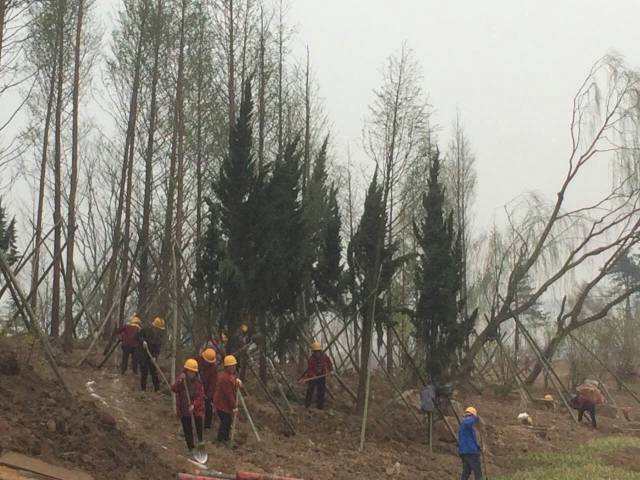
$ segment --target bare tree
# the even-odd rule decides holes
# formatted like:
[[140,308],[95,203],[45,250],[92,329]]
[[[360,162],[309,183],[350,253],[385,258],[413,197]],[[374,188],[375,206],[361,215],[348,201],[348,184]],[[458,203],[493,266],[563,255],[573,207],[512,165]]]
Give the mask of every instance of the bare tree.
[[[574,98],[570,132],[572,144],[565,176],[561,183],[555,202],[549,206],[540,198],[531,197],[525,205],[533,208],[512,207],[506,210],[509,227],[503,244],[505,248],[496,267],[497,274],[492,286],[491,304],[486,324],[472,344],[462,366],[462,372],[471,370],[474,359],[487,341],[495,337],[502,324],[526,311],[546,293],[556,289],[562,289],[564,280],[575,274],[587,275],[587,279],[571,304],[564,302],[558,315],[556,332],[545,348],[545,355],[550,358],[561,341],[570,331],[605,317],[611,309],[636,291],[623,289],[597,312],[583,316],[585,302],[605,278],[612,265],[622,254],[640,241],[640,190],[629,187],[634,180],[628,176],[619,177],[609,190],[591,204],[569,210],[565,206],[574,186],[579,183],[585,170],[595,162],[610,162],[613,168],[617,165],[616,153],[634,146],[629,141],[629,133],[640,118],[638,114],[640,77],[637,72],[627,68],[619,58],[609,55],[595,64]],[[529,297],[523,301],[516,302],[519,285],[527,276],[534,282]],[[533,379],[540,369],[539,365],[528,379]],[[597,269],[588,268],[591,261]]]

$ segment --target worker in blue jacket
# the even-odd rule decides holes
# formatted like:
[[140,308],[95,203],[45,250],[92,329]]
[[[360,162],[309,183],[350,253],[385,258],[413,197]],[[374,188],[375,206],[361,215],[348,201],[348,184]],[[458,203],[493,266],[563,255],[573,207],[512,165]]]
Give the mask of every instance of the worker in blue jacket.
[[461,480],[469,480],[473,472],[475,480],[482,480],[481,451],[481,447],[479,442],[477,429],[479,420],[477,409],[471,406],[465,409],[464,416],[460,424],[458,434],[458,444],[459,452],[462,462],[462,473]]

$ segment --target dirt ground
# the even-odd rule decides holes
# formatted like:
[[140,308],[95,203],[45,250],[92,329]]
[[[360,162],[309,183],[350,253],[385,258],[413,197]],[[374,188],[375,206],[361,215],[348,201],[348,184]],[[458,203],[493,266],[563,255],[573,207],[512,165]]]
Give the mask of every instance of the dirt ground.
[[[130,371],[123,376],[117,372],[115,359],[99,370],[87,364],[79,369],[73,366],[83,351],[78,348],[70,358],[57,354],[65,377],[74,394],[74,400],[68,400],[61,388],[52,383],[47,365],[35,353],[30,360],[37,371],[23,367],[18,374],[5,375],[0,364],[0,449],[9,449],[87,471],[98,479],[135,478],[173,479],[178,471],[196,473],[198,468],[186,459],[186,449],[167,389],[159,393],[139,391],[138,380]],[[239,419],[236,448],[232,451],[213,444],[214,432],[206,431],[209,469],[228,472],[255,471],[294,476],[308,480],[353,480],[358,478],[429,479],[456,478],[460,468],[455,446],[441,421],[435,424],[433,454],[428,453],[425,421],[399,401],[384,410],[394,393],[378,373],[372,377],[371,408],[364,451],[359,451],[360,419],[351,413],[353,403],[334,381],[330,385],[335,398],[330,398],[326,410],[306,409],[291,396],[292,412],[288,412],[297,434],[291,436],[274,407],[249,373],[247,385],[247,404],[263,440],[257,443],[243,414]],[[523,468],[516,459],[529,452],[566,450],[597,436],[628,433],[629,425],[625,420],[600,418],[599,430],[594,431],[585,424],[577,426],[561,408],[555,411],[535,407],[527,412],[534,418],[533,428],[520,425],[515,417],[522,411],[518,395],[502,398],[486,387],[481,395],[474,392],[456,392],[457,405],[475,404],[484,422],[483,435],[488,452],[485,458],[489,474],[493,476]],[[618,452],[606,461],[636,465],[640,456],[633,452]],[[618,396],[619,405],[633,405],[623,396]],[[271,384],[272,394],[278,398],[278,390]],[[449,417],[455,429],[455,418]],[[21,348],[19,357],[26,356]],[[354,388],[354,379],[348,379]]]

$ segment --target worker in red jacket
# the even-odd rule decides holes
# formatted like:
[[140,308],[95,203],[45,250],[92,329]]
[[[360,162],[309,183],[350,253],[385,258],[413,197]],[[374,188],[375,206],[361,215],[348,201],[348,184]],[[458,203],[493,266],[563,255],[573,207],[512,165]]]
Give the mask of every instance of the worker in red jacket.
[[119,338],[121,342],[122,355],[121,372],[123,374],[127,371],[129,358],[130,356],[132,360],[132,369],[135,375],[137,374],[138,368],[138,358],[136,351],[139,347],[139,342],[137,336],[142,326],[141,320],[135,313],[131,318],[128,323],[117,330],[116,334]]
[[203,383],[205,400],[204,429],[211,429],[213,418],[213,401],[216,388],[218,374],[216,358],[217,357],[216,352],[213,348],[208,348],[203,351],[198,359],[199,373],[201,379]]
[[324,406],[326,391],[326,379],[333,369],[332,363],[330,357],[322,351],[322,347],[320,341],[314,341],[311,345],[311,349],[312,353],[308,361],[308,366],[300,381],[308,383],[305,401],[305,407],[310,408],[314,393],[317,389],[317,408],[321,410]]
[[176,395],[176,409],[178,418],[180,418],[186,443],[190,453],[195,447],[194,442],[193,423],[195,423],[198,441],[202,443],[203,433],[204,395],[203,384],[198,373],[198,362],[194,359],[189,359],[185,362],[183,371],[177,378],[171,389]]
[[230,434],[234,415],[237,413],[237,389],[242,387],[242,381],[236,377],[237,359],[232,355],[227,355],[224,359],[223,363],[224,369],[219,375],[214,395],[214,404],[220,420],[220,425],[216,441],[221,442],[230,448]]
[[582,394],[583,393],[579,393],[570,400],[570,406],[576,410],[578,410],[578,421],[581,422],[586,411],[589,415],[593,429],[597,428],[596,419],[596,403],[588,397]]

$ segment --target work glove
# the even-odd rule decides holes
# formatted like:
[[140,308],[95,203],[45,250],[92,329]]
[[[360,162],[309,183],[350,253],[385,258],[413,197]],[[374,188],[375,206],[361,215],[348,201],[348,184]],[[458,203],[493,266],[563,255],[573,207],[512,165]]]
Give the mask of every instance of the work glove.
[[193,413],[194,409],[194,406],[192,405],[190,405],[189,408],[190,413]]
[[236,384],[238,388],[242,388],[243,387],[243,383],[241,379],[236,379]]
[[148,348],[148,343],[145,341],[143,341],[143,347],[146,351]]

